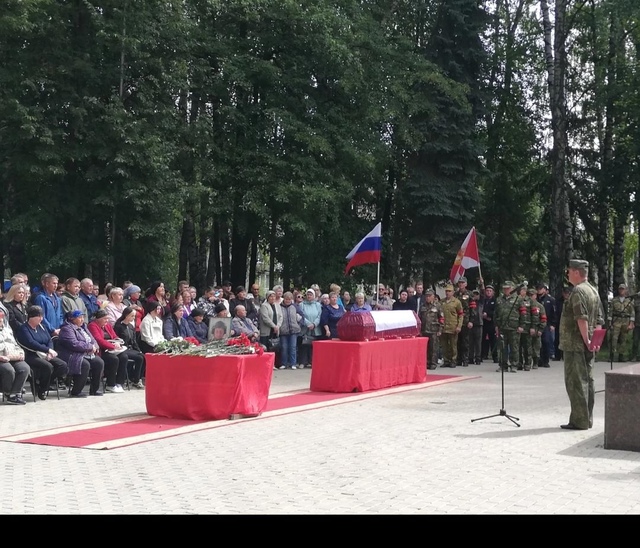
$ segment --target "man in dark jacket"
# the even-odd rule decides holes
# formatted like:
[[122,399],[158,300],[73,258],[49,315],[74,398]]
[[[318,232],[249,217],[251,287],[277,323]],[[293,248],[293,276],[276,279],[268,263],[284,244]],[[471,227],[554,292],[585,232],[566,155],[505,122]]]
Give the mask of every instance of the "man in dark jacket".
[[538,366],[547,368],[550,367],[549,361],[554,354],[554,347],[556,334],[555,332],[557,324],[559,320],[556,313],[556,302],[554,298],[548,294],[548,286],[544,283],[540,283],[536,285],[537,297],[537,301],[544,307],[547,320],[546,326],[543,331],[541,342],[540,356]]
[[494,314],[496,302],[495,291],[493,285],[487,285],[485,289],[485,296],[483,300],[482,314],[483,324],[482,360],[487,360],[490,352],[494,363],[498,363],[498,349],[496,337],[494,318]]

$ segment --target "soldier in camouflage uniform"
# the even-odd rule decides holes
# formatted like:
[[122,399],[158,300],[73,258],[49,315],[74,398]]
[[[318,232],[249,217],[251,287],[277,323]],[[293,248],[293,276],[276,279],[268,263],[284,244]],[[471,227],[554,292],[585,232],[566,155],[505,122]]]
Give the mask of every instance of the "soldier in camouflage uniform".
[[530,324],[529,331],[531,343],[531,355],[532,361],[530,366],[534,369],[538,369],[540,356],[542,335],[547,324],[547,319],[545,307],[537,301],[537,290],[531,287],[528,291],[530,299]]
[[518,295],[521,301],[521,306],[525,306],[524,319],[525,323],[523,327],[524,331],[521,334],[519,342],[520,344],[518,359],[518,370],[530,370],[531,350],[531,338],[529,333],[530,321],[530,311],[531,301],[528,295],[528,285],[526,281],[518,287]]
[[427,368],[432,370],[437,368],[437,360],[439,348],[439,338],[442,332],[445,320],[440,303],[435,300],[435,295],[433,290],[427,290],[424,294],[424,300],[420,309],[421,329],[422,335],[428,337],[427,358]]
[[500,368],[496,371],[503,371],[516,372],[519,356],[519,342],[521,333],[524,331],[526,309],[521,304],[521,300],[514,290],[515,285],[510,281],[505,281],[502,287],[503,293],[496,301],[495,317],[497,334],[499,339],[500,351]]
[[[630,360],[634,361],[640,361],[640,322],[636,321],[634,324],[632,348]],[[636,293],[633,297],[634,303],[634,320],[640,320],[640,293]]]
[[445,288],[445,299],[441,301],[441,306],[444,317],[444,325],[440,340],[442,348],[444,362],[442,367],[448,367],[455,368],[457,356],[457,339],[462,327],[463,313],[462,305],[458,299],[453,296],[453,286],[448,284]]
[[623,351],[628,331],[634,331],[635,323],[635,312],[633,300],[627,294],[627,286],[621,283],[618,287],[618,296],[613,299],[611,303],[612,343],[612,356],[618,355],[618,362],[624,362]]
[[469,304],[471,299],[471,295],[467,288],[467,278],[463,276],[458,279],[457,288],[454,295],[461,303],[463,310],[463,318],[461,330],[458,336],[457,347],[457,365],[468,366],[469,344],[470,329],[469,326]]
[[592,366],[594,355],[600,348],[589,349],[594,330],[602,324],[601,305],[597,290],[587,281],[588,261],[573,259],[569,262],[568,277],[569,281],[574,287],[569,297],[564,303],[560,323],[562,335],[559,346],[563,352],[565,373],[565,384],[571,407],[569,422],[560,426],[564,429],[575,430],[583,430],[593,427],[594,385]]

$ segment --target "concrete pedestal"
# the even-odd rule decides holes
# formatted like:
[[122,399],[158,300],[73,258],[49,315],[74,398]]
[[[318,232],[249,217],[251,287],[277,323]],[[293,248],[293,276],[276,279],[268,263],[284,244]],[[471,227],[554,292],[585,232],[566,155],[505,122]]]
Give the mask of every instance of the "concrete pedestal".
[[640,452],[640,363],[630,365],[605,372],[605,428],[604,445],[605,449],[614,449]]

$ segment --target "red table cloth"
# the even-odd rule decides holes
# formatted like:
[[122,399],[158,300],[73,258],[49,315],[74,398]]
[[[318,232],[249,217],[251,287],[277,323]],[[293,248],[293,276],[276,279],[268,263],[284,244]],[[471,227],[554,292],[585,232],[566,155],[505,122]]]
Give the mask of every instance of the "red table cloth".
[[344,341],[336,340],[314,341],[313,348],[312,368],[310,389],[314,391],[335,392],[356,392],[379,389],[397,385],[426,382],[427,373],[426,362],[427,337],[379,340],[371,341]]
[[269,351],[260,356],[256,354],[211,357],[146,354],[146,387],[145,392],[147,412],[151,415],[164,417],[197,420],[210,420],[227,419],[236,414],[254,416],[260,415],[267,405],[273,369],[275,355]]

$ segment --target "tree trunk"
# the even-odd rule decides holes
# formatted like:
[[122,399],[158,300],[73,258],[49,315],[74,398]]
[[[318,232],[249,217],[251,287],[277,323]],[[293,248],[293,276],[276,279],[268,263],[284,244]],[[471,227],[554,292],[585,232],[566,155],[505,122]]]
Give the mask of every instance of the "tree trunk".
[[614,219],[613,236],[613,281],[614,283],[613,292],[616,296],[618,285],[625,283],[624,258],[625,225],[623,216],[617,214]]
[[565,80],[567,59],[566,48],[566,18],[567,0],[556,0],[554,32],[552,34],[552,28],[547,0],[541,0],[540,4],[543,16],[543,23],[548,86],[550,103],[553,144],[551,152],[551,209],[551,222],[552,246],[549,264],[550,273],[549,278],[551,292],[556,295],[561,288],[564,271],[573,253],[572,230],[565,170],[566,166],[567,134]]
[[251,241],[250,251],[249,276],[249,287],[253,284],[257,282],[256,278],[257,270],[257,262],[258,240],[258,236],[259,235],[255,234]]

